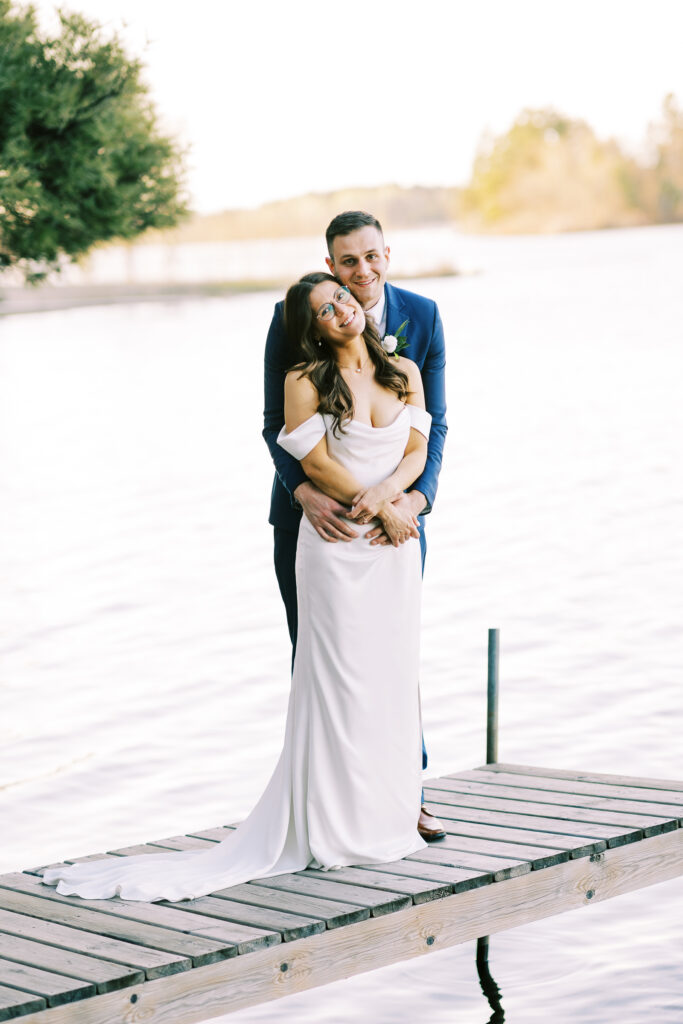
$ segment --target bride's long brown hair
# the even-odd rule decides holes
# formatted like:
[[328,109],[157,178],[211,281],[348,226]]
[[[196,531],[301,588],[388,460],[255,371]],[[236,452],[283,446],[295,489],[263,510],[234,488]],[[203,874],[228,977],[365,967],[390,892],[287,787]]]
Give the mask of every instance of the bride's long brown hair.
[[[310,304],[310,295],[314,287],[325,280],[343,286],[336,277],[322,272],[306,274],[288,289],[285,300],[284,314],[289,344],[289,368],[299,370],[302,376],[307,376],[316,388],[320,398],[318,412],[334,416],[334,433],[344,432],[343,422],[353,417],[354,412],[353,395],[335,360],[333,347],[317,332],[316,319]],[[395,392],[401,401],[405,401],[408,394],[408,377],[383,350],[378,332],[373,322],[366,318],[366,324],[362,335],[374,368],[374,376],[378,383]]]

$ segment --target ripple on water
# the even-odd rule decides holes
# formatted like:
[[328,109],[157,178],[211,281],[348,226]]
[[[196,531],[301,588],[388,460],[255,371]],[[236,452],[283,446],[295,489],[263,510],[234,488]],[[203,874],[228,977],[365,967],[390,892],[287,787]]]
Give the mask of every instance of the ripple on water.
[[[248,812],[274,767],[283,732],[289,680],[288,640],[271,564],[271,535],[266,521],[272,470],[261,438],[262,346],[275,295],[75,311],[3,319],[0,407],[3,411],[2,548],[3,731],[0,767],[3,871],[234,820]],[[480,764],[485,757],[485,629],[501,627],[501,758],[527,764],[683,779],[681,756],[681,484],[680,462],[683,295],[677,277],[680,228],[559,238],[458,240],[462,260],[485,270],[475,277],[426,281],[415,286],[438,300],[449,340],[449,434],[438,499],[431,517],[423,611],[422,704],[432,774]],[[680,880],[492,938],[491,963],[509,1022],[680,1024],[682,1016]],[[478,985],[472,943],[229,1017],[230,1021],[457,1021],[484,1024],[490,1016]],[[240,387],[232,381],[239,338]]]

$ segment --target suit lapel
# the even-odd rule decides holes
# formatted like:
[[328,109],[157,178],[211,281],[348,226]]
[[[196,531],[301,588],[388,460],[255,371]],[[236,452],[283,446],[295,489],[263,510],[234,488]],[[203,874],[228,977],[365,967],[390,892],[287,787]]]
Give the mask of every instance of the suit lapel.
[[394,335],[401,325],[407,316],[399,291],[387,282],[385,285],[387,319],[386,317],[387,329],[386,334]]

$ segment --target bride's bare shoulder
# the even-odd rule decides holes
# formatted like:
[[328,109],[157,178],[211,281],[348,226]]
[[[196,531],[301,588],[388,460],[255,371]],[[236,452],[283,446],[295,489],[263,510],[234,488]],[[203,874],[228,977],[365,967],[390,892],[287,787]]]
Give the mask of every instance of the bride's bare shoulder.
[[288,371],[285,378],[285,396],[289,394],[292,398],[296,397],[300,400],[314,397],[318,399],[318,391],[308,375],[304,371],[303,366],[296,366]]
[[320,400],[318,390],[307,375],[303,373],[301,367],[295,367],[287,373],[285,380],[285,415],[287,430],[291,430],[318,411]]

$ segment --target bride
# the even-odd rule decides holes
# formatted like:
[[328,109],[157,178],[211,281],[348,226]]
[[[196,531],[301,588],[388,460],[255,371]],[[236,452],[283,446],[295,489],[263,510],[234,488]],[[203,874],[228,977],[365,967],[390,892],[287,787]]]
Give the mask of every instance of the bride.
[[[385,355],[376,330],[348,289],[327,273],[308,274],[290,288],[285,301],[286,329],[296,348],[296,364],[285,381],[285,424],[277,442],[301,462],[306,474],[320,489],[349,507],[360,536],[346,545],[324,542],[304,516],[300,529],[296,563],[299,629],[282,755],[263,794],[246,820],[224,841],[207,850],[175,852],[86,862],[46,870],[42,880],[62,893],[93,899],[120,898],[145,901],[191,899],[250,880],[313,867],[328,869],[346,865],[391,862],[425,847],[415,828],[420,806],[419,632],[421,569],[417,524],[408,527],[393,511],[392,501],[418,478],[425,464],[431,416],[425,411],[421,375],[412,360]],[[372,545],[363,538],[380,520],[393,546]]]

